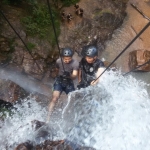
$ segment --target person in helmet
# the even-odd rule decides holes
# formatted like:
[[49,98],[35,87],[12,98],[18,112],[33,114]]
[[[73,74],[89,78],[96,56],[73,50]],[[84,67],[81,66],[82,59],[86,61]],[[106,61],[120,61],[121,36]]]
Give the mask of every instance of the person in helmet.
[[99,79],[99,78],[97,79],[104,70],[104,63],[99,59],[98,58],[98,51],[97,47],[92,45],[87,45],[89,46],[84,47],[81,53],[83,57],[80,62],[79,65],[79,70],[78,79],[79,85],[77,87],[78,89],[83,88],[84,88],[90,85],[94,85],[98,83]]
[[72,49],[68,48],[63,48],[61,52],[61,57],[56,61],[57,73],[58,74],[55,79],[53,86],[53,92],[51,102],[50,102],[48,110],[49,112],[48,116],[47,121],[49,121],[49,119],[55,105],[55,104],[63,91],[67,94],[70,92],[74,91],[75,89],[73,81],[78,75],[78,70],[79,64],[76,60],[72,58],[73,54],[74,54]]

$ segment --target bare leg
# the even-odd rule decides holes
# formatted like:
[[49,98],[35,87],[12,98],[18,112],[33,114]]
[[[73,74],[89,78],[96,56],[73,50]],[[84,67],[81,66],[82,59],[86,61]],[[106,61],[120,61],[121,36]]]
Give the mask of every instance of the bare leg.
[[57,101],[60,96],[61,92],[60,94],[60,91],[54,91],[52,97],[51,101],[48,107],[48,113],[47,122],[49,122],[50,118],[51,115],[55,105]]

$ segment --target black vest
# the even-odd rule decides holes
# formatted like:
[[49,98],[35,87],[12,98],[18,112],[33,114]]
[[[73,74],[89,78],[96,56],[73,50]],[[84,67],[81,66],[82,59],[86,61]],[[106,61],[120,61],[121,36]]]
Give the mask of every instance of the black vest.
[[80,67],[82,72],[80,73],[82,74],[81,81],[86,83],[89,84],[90,84],[90,82],[94,80],[95,78],[96,80],[95,74],[98,70],[100,67],[104,67],[104,63],[100,60],[98,59],[97,58],[95,62],[91,64],[87,63],[87,62],[83,57],[82,60],[80,62]]

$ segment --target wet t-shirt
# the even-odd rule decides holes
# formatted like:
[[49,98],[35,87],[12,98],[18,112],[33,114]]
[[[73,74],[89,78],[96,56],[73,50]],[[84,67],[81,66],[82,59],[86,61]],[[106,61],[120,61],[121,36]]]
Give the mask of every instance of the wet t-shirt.
[[87,62],[83,57],[79,64],[79,70],[80,68],[82,72],[81,73],[81,81],[83,82],[87,82],[88,84],[92,81],[96,79],[96,74],[99,68],[104,68],[104,64],[100,59],[96,59],[96,60],[95,62],[91,64]]
[[63,75],[64,70],[63,67],[64,64],[65,71],[69,72],[71,74],[73,70],[78,70],[79,66],[79,62],[75,60],[72,58],[71,62],[67,64],[63,62],[63,66],[62,63],[62,62],[60,58],[59,59],[58,58],[56,62],[56,66],[59,70],[58,76],[59,75]]

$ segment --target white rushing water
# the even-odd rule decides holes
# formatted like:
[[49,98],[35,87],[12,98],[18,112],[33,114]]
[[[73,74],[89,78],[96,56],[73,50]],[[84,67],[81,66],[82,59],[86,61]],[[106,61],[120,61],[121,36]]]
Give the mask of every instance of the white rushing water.
[[71,109],[70,116],[74,109],[75,115],[74,122],[74,126],[69,134],[69,139],[78,143],[76,144],[90,146],[95,148],[98,150],[149,150],[150,144],[150,100],[146,89],[146,85],[142,81],[138,81],[132,77],[124,77],[118,74],[105,74],[100,83],[97,87],[89,88],[85,90],[77,91],[71,95],[76,101],[72,111]]
[[42,107],[40,107],[40,105],[36,103],[34,98],[27,97],[29,98],[23,100],[25,101],[21,104],[16,104],[15,108],[16,109],[11,111],[13,111],[13,115],[11,116],[8,115],[4,122],[1,123],[0,134],[0,148],[1,150],[5,150],[7,149],[12,150],[14,147],[15,146],[20,143],[25,142],[28,140],[33,140],[34,138],[34,133],[32,129],[31,120],[32,122],[35,118],[38,120],[43,120],[42,118],[44,114],[44,111]]
[[42,129],[48,131],[48,135],[43,139],[37,136],[38,131],[34,131],[31,122],[35,120],[45,121],[46,115],[46,108],[42,108],[33,98],[28,97],[21,105],[17,103],[14,113],[11,117],[7,117],[3,123],[1,121],[0,136],[0,149],[3,150],[8,149],[12,150],[16,145],[29,140],[34,143],[39,143],[48,138],[54,140],[66,138],[76,144],[93,147],[99,150],[149,150],[150,144],[150,99],[147,90],[147,85],[141,81],[137,80],[131,76],[122,77],[119,72],[115,73],[111,72],[106,73],[102,76],[101,81],[98,85],[93,87],[89,87],[85,89],[77,90],[69,95],[68,104],[66,109],[64,105],[63,113],[58,120],[54,117],[54,121],[50,122],[49,126]]

